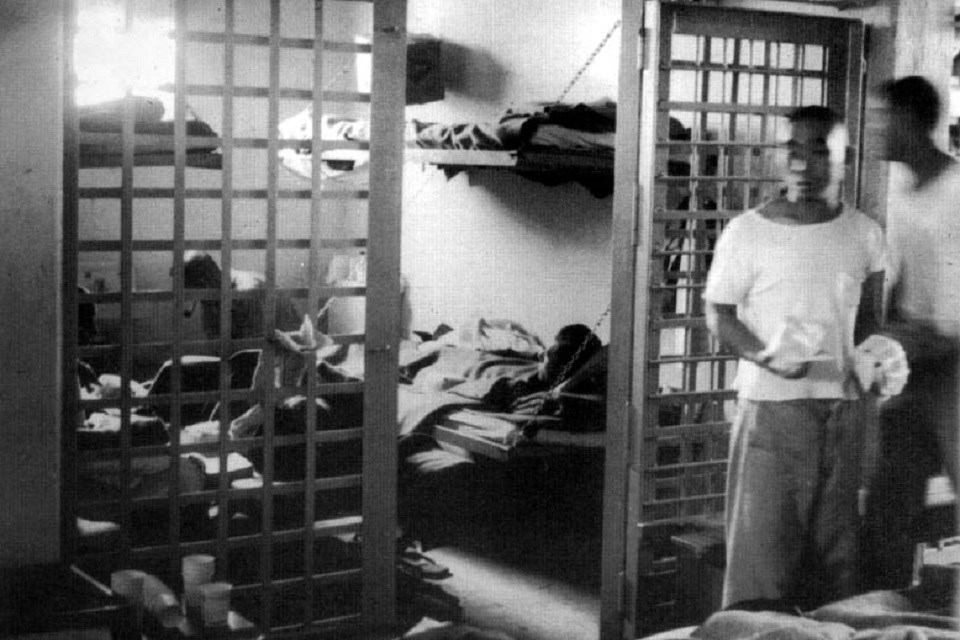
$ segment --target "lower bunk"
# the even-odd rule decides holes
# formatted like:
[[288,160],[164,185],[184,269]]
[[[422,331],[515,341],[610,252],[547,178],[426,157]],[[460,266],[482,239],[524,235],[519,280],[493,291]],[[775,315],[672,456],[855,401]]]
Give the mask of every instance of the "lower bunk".
[[[348,615],[358,596],[362,468],[363,354],[361,345],[301,352],[295,332],[278,341],[275,372],[265,373],[259,349],[238,351],[226,364],[232,401],[221,408],[223,369],[219,357],[186,355],[180,362],[180,431],[171,433],[172,364],[166,361],[149,381],[131,384],[129,419],[122,420],[118,376],[87,371],[82,382],[85,413],[77,431],[77,553],[83,567],[104,579],[122,561],[178,584],[177,554],[208,553],[223,557],[223,577],[236,584],[236,600],[246,617],[259,623],[264,575],[294,593],[304,581],[338,585],[312,608],[334,618]],[[546,347],[514,325],[485,324],[470,340],[422,339],[402,345],[397,430],[400,461],[398,488],[400,579],[414,599],[456,612],[456,601],[422,584],[424,578],[439,578],[426,551],[463,533],[462,523],[476,522],[477,514],[499,514],[501,521],[522,527],[531,504],[551,504],[573,495],[559,490],[560,479],[582,474],[584,454],[602,467],[602,389],[583,396],[550,396],[559,374],[572,372],[561,359],[601,353],[598,339],[589,353],[565,343]],[[476,449],[445,442],[441,432],[466,412],[515,425],[513,434],[501,439],[506,455],[486,456]],[[308,368],[316,366],[320,395],[310,412],[306,397],[295,392]],[[276,592],[275,620],[297,620],[306,605],[279,606],[283,593]],[[277,401],[270,421],[258,400],[265,384],[274,384]],[[547,444],[553,432],[584,435],[583,443]],[[588,386],[604,376],[597,370],[577,382]],[[595,484],[588,499],[599,504],[600,484]],[[498,435],[474,434],[485,442],[495,442]],[[311,435],[307,418],[312,412],[316,420]],[[307,455],[311,439],[316,453]]]

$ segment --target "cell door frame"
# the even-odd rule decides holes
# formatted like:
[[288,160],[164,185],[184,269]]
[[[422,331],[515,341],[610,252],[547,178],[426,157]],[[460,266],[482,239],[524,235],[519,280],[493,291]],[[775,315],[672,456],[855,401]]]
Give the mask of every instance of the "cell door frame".
[[[341,41],[323,35],[323,0],[302,0],[301,5],[313,7],[314,38],[281,37],[281,0],[269,1],[268,35],[237,32],[235,2],[226,0],[222,28],[203,31],[187,25],[188,0],[172,2],[175,65],[172,157],[159,163],[138,159],[133,91],[124,96],[119,161],[82,165],[74,47],[79,21],[80,0],[69,0],[63,8],[64,156],[63,172],[62,313],[63,332],[61,456],[61,555],[70,563],[118,558],[128,567],[148,559],[170,564],[169,576],[178,576],[180,557],[188,553],[212,553],[221,558],[237,548],[261,551],[255,575],[232,592],[259,590],[265,635],[296,636],[338,630],[363,631],[369,637],[393,637],[397,620],[396,530],[397,460],[396,434],[400,292],[400,241],[408,0],[370,0],[373,35],[370,44]],[[262,337],[235,339],[231,336],[231,303],[238,299],[231,286],[231,252],[252,247],[265,254],[264,334],[273,335],[275,302],[281,288],[296,292],[305,302],[307,317],[316,318],[321,296],[364,298],[366,312],[363,334],[342,336],[343,344],[364,344],[363,423],[320,435],[320,428],[305,428],[302,438],[306,471],[289,495],[303,497],[303,521],[274,529],[274,463],[266,463],[260,488],[233,488],[227,469],[227,455],[248,449],[228,443],[229,411],[220,412],[216,451],[205,442],[186,445],[218,457],[217,487],[180,490],[181,438],[173,437],[150,453],[169,461],[172,479],[158,496],[134,496],[130,480],[133,455],[151,447],[133,444],[131,423],[133,350],[160,347],[171,364],[171,389],[157,405],[169,406],[171,431],[181,432],[181,405],[189,401],[182,387],[181,358],[189,348],[199,355],[220,355],[218,390],[196,393],[212,395],[225,407],[238,398],[265,402],[265,426],[257,444],[269,460],[282,444],[274,436],[274,410],[282,391],[270,384],[264,401],[248,389],[232,389],[228,381],[228,355],[250,348],[262,349],[265,369],[273,370],[276,346]],[[322,189],[320,157],[313,163],[310,189],[280,189],[280,99],[300,100],[314,105],[312,131],[320,132],[324,103],[368,102],[371,133],[368,189]],[[120,445],[82,453],[77,443],[77,417],[109,402],[80,398],[77,358],[105,353],[118,354],[121,397],[108,406],[120,406]],[[181,310],[187,308],[182,259],[188,247],[220,252],[220,292],[205,289],[192,292],[194,300],[220,300],[220,337],[188,340]],[[223,96],[219,162],[208,166],[187,153],[187,96]],[[78,477],[80,453],[115,456],[123,488],[118,498],[79,499]],[[371,57],[371,89],[364,92],[334,91],[324,85],[323,55],[338,50]],[[320,250],[363,247],[366,253],[366,286],[327,286],[319,276]],[[115,549],[80,549],[76,521],[83,508],[116,507],[123,534]],[[367,238],[327,238],[320,224],[324,205],[334,199],[367,201]],[[108,252],[118,254],[120,291],[78,294],[79,255]],[[79,346],[78,308],[81,303],[117,306],[121,334],[105,344]],[[357,534],[362,543],[358,567],[314,569],[314,544],[321,536]],[[317,478],[317,443],[361,440],[361,472]],[[223,81],[209,85],[187,82],[186,43],[219,44],[223,53]],[[109,199],[118,201],[118,237],[83,237],[80,230],[81,200]],[[132,305],[152,301],[168,303],[173,321],[169,338],[134,339]],[[171,255],[171,289],[134,290],[134,255],[161,251]],[[139,238],[134,233],[134,201],[147,197],[170,202],[170,236]],[[265,189],[235,189],[232,168],[235,148],[266,150]],[[135,503],[158,504],[167,512],[168,534],[158,542],[130,541]],[[357,583],[357,611],[320,618],[313,611],[315,591],[348,582]],[[238,46],[259,47],[268,54],[269,86],[236,86]],[[232,205],[234,198],[262,202],[266,215],[265,232],[254,239],[232,236]],[[360,487],[359,515],[320,519],[313,501],[325,490]],[[186,199],[220,200],[220,237],[186,232]],[[234,131],[233,97],[257,98],[265,104],[266,135],[241,137]],[[277,285],[277,248],[307,249],[306,287]],[[217,503],[216,532],[186,539],[179,516],[182,505]],[[298,238],[278,237],[279,199],[309,200],[309,225]],[[281,82],[281,51],[312,52],[312,84],[308,90]],[[299,621],[271,629],[279,588],[293,584],[307,604]],[[299,543],[304,559],[300,575],[280,577],[273,569],[276,542]],[[308,367],[307,383],[296,386],[307,398],[305,423],[315,425],[318,393],[350,393],[319,381],[316,368]],[[249,512],[263,521],[250,535],[229,531],[229,505],[249,498],[259,506]],[[139,187],[134,180],[135,169],[168,166],[172,187]],[[118,171],[119,187],[81,186],[81,167]],[[188,188],[187,168],[219,168],[219,189]],[[135,0],[120,2],[125,23],[133,24]]]
[[641,523],[645,523],[644,502],[648,497],[647,466],[656,440],[657,370],[651,370],[651,353],[656,353],[651,287],[657,271],[655,227],[658,215],[664,213],[662,190],[658,198],[658,178],[666,174],[665,159],[657,155],[658,144],[668,139],[669,111],[676,106],[669,101],[670,37],[673,33],[694,33],[705,36],[828,45],[832,63],[826,70],[824,103],[845,116],[849,133],[848,154],[843,200],[855,205],[859,198],[864,31],[858,20],[652,0],[624,0],[613,221],[613,275],[611,325],[611,349],[604,506],[603,561],[601,583],[600,637],[604,640],[637,637],[644,623],[637,615],[638,571],[641,560]]

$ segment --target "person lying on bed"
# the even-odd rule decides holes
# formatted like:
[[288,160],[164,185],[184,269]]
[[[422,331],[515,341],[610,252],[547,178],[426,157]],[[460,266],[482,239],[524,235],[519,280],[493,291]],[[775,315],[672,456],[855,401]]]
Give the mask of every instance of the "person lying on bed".
[[[263,308],[265,293],[265,282],[261,275],[253,272],[231,269],[231,288],[237,292],[258,291],[259,295],[233,299],[231,307],[231,339],[263,337]],[[184,287],[190,289],[221,289],[221,268],[210,255],[202,252],[190,252],[184,256]],[[294,330],[300,326],[301,317],[290,296],[278,291],[276,307],[276,328],[282,330]],[[204,334],[209,339],[215,339],[220,337],[220,300],[204,300],[200,302]],[[189,318],[195,309],[195,304],[183,312]]]
[[[522,414],[539,415],[557,415],[563,410],[578,412],[575,407],[583,408],[576,402],[566,402],[579,397],[571,394],[603,394],[605,379],[605,361],[606,351],[598,337],[585,325],[575,324],[563,327],[557,334],[553,345],[548,348],[538,369],[534,374],[519,378],[503,377],[496,380],[483,398],[484,402],[503,411]],[[603,410],[603,403],[588,402],[587,411],[593,414],[590,422],[603,422],[595,419]]]

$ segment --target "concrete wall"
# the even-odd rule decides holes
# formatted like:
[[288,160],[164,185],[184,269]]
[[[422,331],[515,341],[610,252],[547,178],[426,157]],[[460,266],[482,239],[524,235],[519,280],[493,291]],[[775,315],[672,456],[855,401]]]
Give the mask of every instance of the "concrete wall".
[[0,140],[4,140],[0,163],[0,217],[5,231],[0,235],[0,301],[0,362],[0,404],[4,417],[0,433],[0,514],[0,565],[15,565],[52,560],[59,555],[59,399],[60,353],[59,310],[62,167],[62,30],[61,3],[56,0],[8,0],[0,4],[0,111]]

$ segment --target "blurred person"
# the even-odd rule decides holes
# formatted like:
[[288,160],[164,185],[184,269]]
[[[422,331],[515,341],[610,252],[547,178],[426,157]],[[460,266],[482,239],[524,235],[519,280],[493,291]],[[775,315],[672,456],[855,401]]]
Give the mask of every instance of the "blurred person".
[[925,539],[925,497],[928,478],[947,471],[956,489],[958,456],[958,338],[960,334],[960,164],[934,144],[931,136],[941,117],[941,99],[931,83],[918,75],[889,81],[880,88],[886,103],[885,158],[891,162],[890,199],[887,218],[887,236],[893,260],[887,287],[887,317],[885,332],[904,345],[911,373],[903,393],[882,405],[880,423],[880,455],[867,497],[863,542],[863,587],[869,589],[895,589],[911,585],[916,545]]
[[[719,238],[704,293],[708,327],[723,345],[740,358],[737,377],[738,407],[732,430],[726,506],[727,541],[723,607],[754,601],[776,601],[792,607],[809,608],[853,594],[856,590],[859,469],[866,406],[852,368],[855,341],[877,330],[885,254],[881,228],[862,213],[839,202],[846,152],[846,127],[837,114],[825,107],[807,106],[792,112],[782,195],[732,219]],[[798,348],[806,334],[810,353],[790,355],[789,343]]]
[[[260,274],[232,269],[231,274],[231,288],[237,292],[258,291],[257,296],[237,296],[231,301],[231,339],[264,337],[263,322],[263,308],[266,292],[264,279]],[[202,252],[190,252],[184,256],[184,286],[188,289],[221,289],[221,268],[210,255]],[[302,318],[291,298],[279,291],[276,298],[276,328],[285,331],[295,330],[301,325]],[[220,335],[220,300],[200,301],[204,334],[209,339],[217,339]],[[188,318],[194,311],[195,304],[183,312]]]

